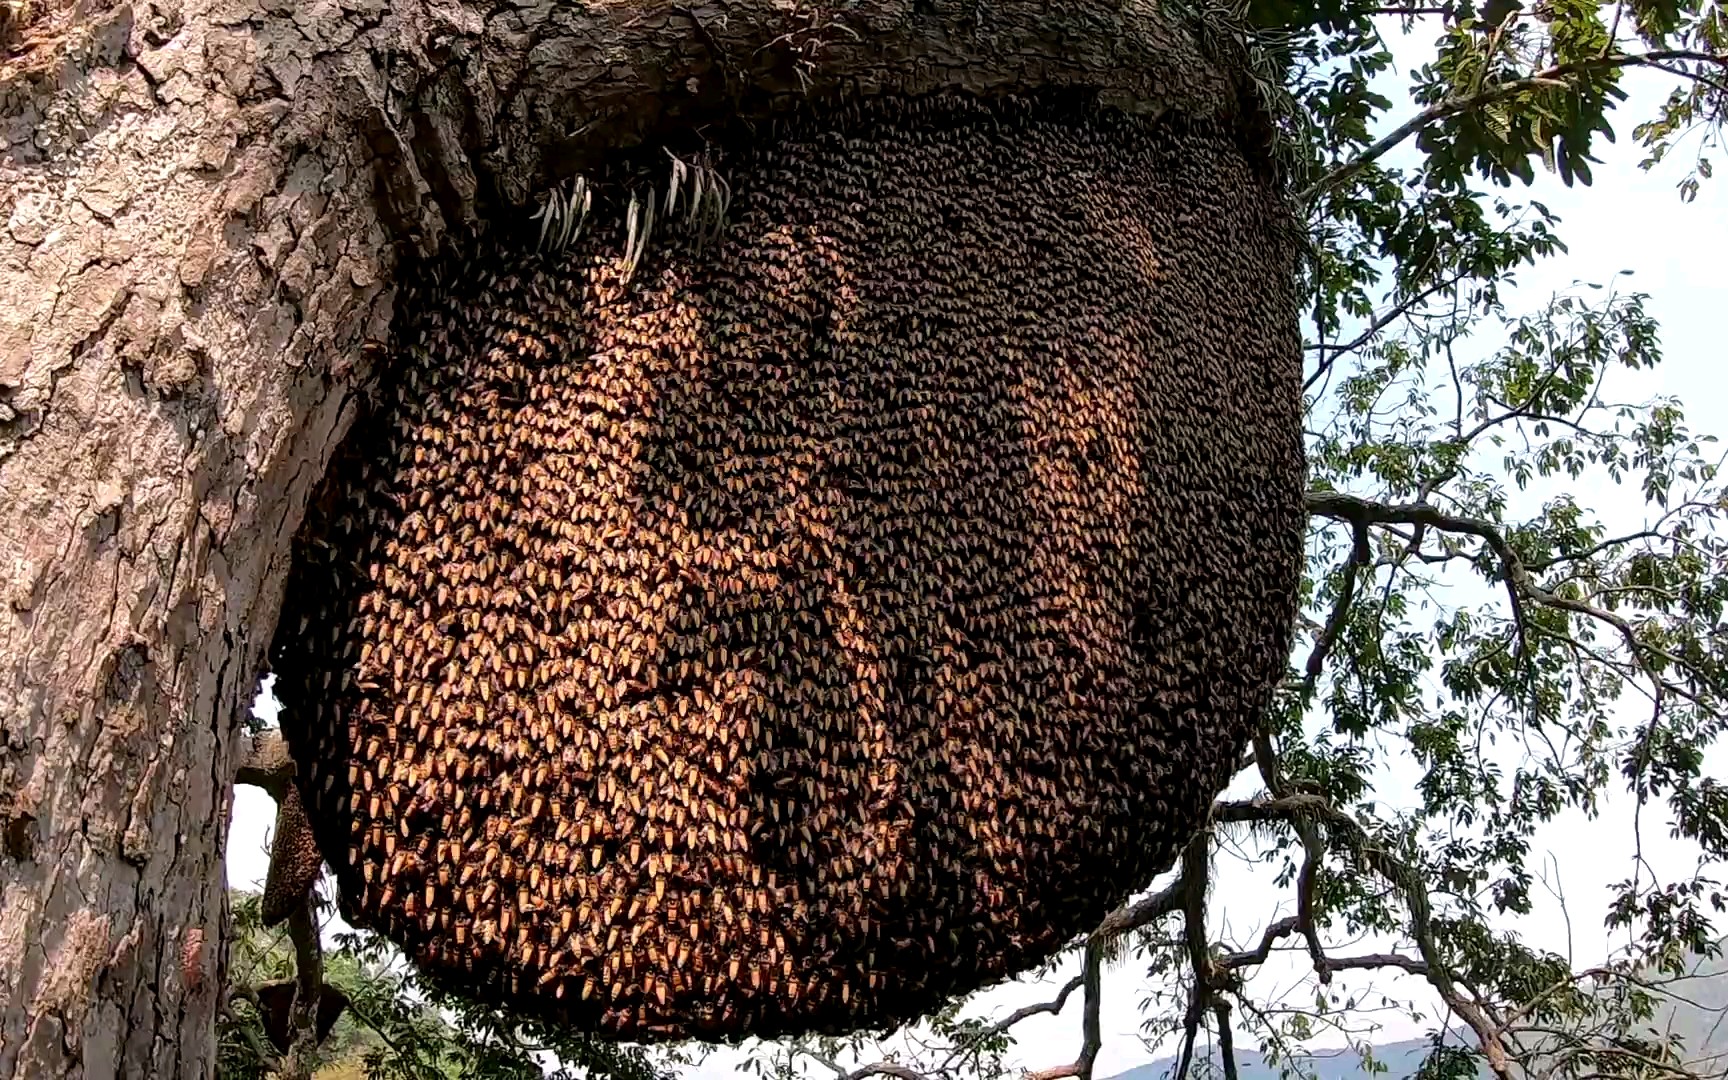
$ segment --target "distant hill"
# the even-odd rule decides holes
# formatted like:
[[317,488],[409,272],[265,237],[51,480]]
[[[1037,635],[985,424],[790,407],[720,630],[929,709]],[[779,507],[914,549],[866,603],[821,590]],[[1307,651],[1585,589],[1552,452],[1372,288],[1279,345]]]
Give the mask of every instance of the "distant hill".
[[1670,1002],[1664,1007],[1659,1007],[1651,1025],[1659,1032],[1670,1032],[1681,1037],[1687,1059],[1697,1071],[1705,1075],[1728,1076],[1728,943],[1724,943],[1724,954],[1714,959],[1699,959],[1691,966],[1686,978],[1672,984]]
[[[1728,1077],[1728,946],[1717,960],[1695,960],[1687,978],[1672,984],[1668,1003],[1659,1007],[1652,1021],[1653,1035],[1670,1033],[1680,1036],[1688,1063],[1702,1076]],[[1385,1073],[1369,1073],[1356,1053],[1350,1050],[1318,1051],[1299,1058],[1300,1069],[1322,1080],[1403,1080],[1414,1075],[1429,1052],[1430,1040],[1423,1038],[1378,1045],[1374,1049],[1374,1057],[1388,1068]],[[1244,1048],[1237,1053],[1239,1080],[1279,1080],[1280,1068],[1268,1064],[1260,1054]],[[1120,1073],[1108,1080],[1171,1080],[1177,1061],[1173,1055]],[[1222,1077],[1215,1057],[1210,1075],[1197,1067],[1190,1072],[1190,1080]],[[1450,1037],[1461,1045],[1475,1045],[1461,1033]]]
[[[1413,1075],[1429,1052],[1430,1040],[1424,1038],[1379,1045],[1374,1048],[1374,1057],[1387,1067],[1388,1072],[1371,1074],[1363,1065],[1360,1056],[1351,1050],[1317,1051],[1299,1058],[1299,1069],[1322,1080],[1402,1080]],[[1268,1064],[1260,1054],[1251,1050],[1239,1049],[1237,1055],[1239,1080],[1280,1080],[1280,1067]],[[1130,1069],[1108,1080],[1170,1080],[1178,1060],[1173,1056]],[[1214,1058],[1213,1078],[1223,1076]],[[1196,1068],[1190,1072],[1191,1080],[1202,1075]]]

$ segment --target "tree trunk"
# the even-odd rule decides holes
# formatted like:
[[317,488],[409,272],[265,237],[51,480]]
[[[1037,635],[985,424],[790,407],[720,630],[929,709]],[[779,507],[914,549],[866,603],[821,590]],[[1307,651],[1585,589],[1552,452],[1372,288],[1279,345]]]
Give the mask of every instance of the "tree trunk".
[[1185,28],[1134,0],[884,1],[838,11],[795,0],[468,6],[458,2],[143,0],[75,16],[70,30],[0,64],[0,620],[0,1077],[209,1076],[224,978],[223,849],[239,734],[274,629],[291,536],[348,418],[350,398],[390,325],[397,262],[501,214],[527,213],[533,193],[603,154],[722,113],[768,116],[794,98],[959,89],[984,94],[1060,86],[1090,86],[1121,107],[1251,121],[1237,64],[1208,58]]

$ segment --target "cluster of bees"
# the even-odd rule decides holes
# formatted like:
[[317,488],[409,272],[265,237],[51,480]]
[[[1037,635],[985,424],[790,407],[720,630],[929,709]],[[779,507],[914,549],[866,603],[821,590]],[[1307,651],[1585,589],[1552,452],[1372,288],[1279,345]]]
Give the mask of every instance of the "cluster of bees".
[[395,350],[305,520],[273,661],[308,813],[350,918],[396,940],[425,972],[478,998],[627,1039],[726,1038],[886,1027],[1040,962],[1169,865],[1229,776],[1286,660],[1304,530],[1293,256],[1280,202],[1227,132],[1063,102],[944,99],[879,104],[725,151],[732,201],[725,233],[705,249],[666,233],[625,274],[623,231],[605,229],[601,202],[582,240],[549,255],[498,242],[405,294]]

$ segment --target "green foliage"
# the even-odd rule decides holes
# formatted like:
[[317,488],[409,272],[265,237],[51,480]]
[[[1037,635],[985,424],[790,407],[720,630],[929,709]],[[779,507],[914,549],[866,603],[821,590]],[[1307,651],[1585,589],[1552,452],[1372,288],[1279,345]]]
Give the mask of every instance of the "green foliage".
[[[1311,549],[1308,612],[1282,709],[1270,727],[1284,784],[1319,797],[1429,886],[1423,903],[1401,897],[1353,832],[1255,827],[1282,886],[1308,879],[1308,916],[1317,935],[1375,933],[1417,941],[1442,1005],[1477,1002],[1495,1034],[1510,1030],[1495,1017],[1571,1033],[1549,1037],[1543,1051],[1580,1073],[1674,1066],[1679,1049],[1642,1044],[1630,1034],[1651,1012],[1649,994],[1623,993],[1641,973],[1676,970],[1684,952],[1713,953],[1725,892],[1708,871],[1728,856],[1728,795],[1703,767],[1728,712],[1728,632],[1721,618],[1728,567],[1717,451],[1687,428],[1679,401],[1614,402],[1620,375],[1659,363],[1658,332],[1641,295],[1588,286],[1532,314],[1508,315],[1501,294],[1520,266],[1564,252],[1555,217],[1538,201],[1519,205],[1489,191],[1533,179],[1538,161],[1566,183],[1589,183],[1597,138],[1614,139],[1622,70],[1633,65],[1671,70],[1679,84],[1660,115],[1633,128],[1657,162],[1696,124],[1712,146],[1728,97],[1721,6],[1683,1],[1601,7],[1572,0],[1424,7],[1424,25],[1438,29],[1431,58],[1410,72],[1411,107],[1395,108],[1379,86],[1393,58],[1380,33],[1413,11],[1338,0],[1255,0],[1243,18],[1288,42],[1288,81],[1308,113],[1306,195],[1316,254],[1311,280],[1311,478],[1316,491],[1350,492],[1367,509],[1319,517]],[[1618,885],[1607,917],[1633,944],[1615,966],[1586,974],[1493,928],[1501,915],[1531,911],[1537,829],[1567,812],[1594,815],[1617,788],[1664,809],[1701,858],[1697,875],[1658,883],[1642,867]],[[1646,524],[1617,534],[1576,492],[1587,485],[1632,486],[1650,508]],[[1265,1042],[1307,1038],[1324,1006],[1290,1019],[1244,1007]],[[1375,790],[1396,761],[1415,773],[1413,806],[1388,807]],[[1479,1069],[1484,1056],[1437,1048],[1423,1075]],[[1703,154],[1681,188],[1689,197],[1711,170]]]
[[[510,1017],[425,983],[384,941],[369,933],[348,932],[331,935],[324,953],[325,981],[345,991],[351,1004],[320,1049],[313,1068],[351,1067],[368,1080],[555,1080],[585,1076],[593,1080],[664,1080],[668,1067],[688,1058],[676,1052],[649,1053],[642,1049]],[[294,973],[294,949],[285,926],[266,930],[259,921],[260,896],[231,890],[232,928],[229,959],[233,1004],[219,1022],[220,1061],[217,1075],[224,1080],[247,1080],[273,1075],[262,1020],[244,990]]]
[[[1323,522],[1312,549],[1312,618],[1298,656],[1322,650],[1324,674],[1298,670],[1276,729],[1288,775],[1393,849],[1429,886],[1431,955],[1494,1014],[1622,1039],[1650,1012],[1579,992],[1572,964],[1492,929],[1498,915],[1531,911],[1535,832],[1566,812],[1594,815],[1618,783],[1639,803],[1665,801],[1677,832],[1697,845],[1701,872],[1674,883],[1635,873],[1615,889],[1608,924],[1628,929],[1633,944],[1618,975],[1676,966],[1683,951],[1713,954],[1725,892],[1705,870],[1728,857],[1728,793],[1702,770],[1728,711],[1728,630],[1721,619],[1728,580],[1727,504],[1712,439],[1691,433],[1676,400],[1614,403],[1615,372],[1647,368],[1661,359],[1644,296],[1587,288],[1532,315],[1509,317],[1482,295],[1360,350],[1327,371],[1309,451],[1316,489],[1350,491],[1373,501],[1365,518],[1366,558],[1347,517]],[[1320,872],[1312,909],[1315,926],[1421,937],[1420,913],[1383,897],[1371,862],[1343,850],[1337,869]],[[1599,486],[1630,485],[1651,509],[1647,523],[1616,536],[1573,492]],[[1416,767],[1415,803],[1392,814],[1377,803],[1375,775],[1400,756]],[[1567,1060],[1605,1072],[1634,1058],[1673,1062],[1673,1051],[1624,1043],[1618,1058],[1595,1049]],[[1303,853],[1287,834],[1272,841],[1291,875]],[[1499,328],[1497,349],[1465,349],[1484,323]],[[1437,508],[1427,516],[1387,510],[1401,505]]]
[[[286,925],[266,929],[261,922],[261,894],[230,889],[229,896],[231,934],[227,961],[230,1004],[218,1021],[219,1058],[217,1074],[225,1080],[252,1080],[272,1075],[269,1043],[255,1002],[245,992],[263,983],[295,977],[295,952]],[[312,1064],[316,1068],[349,1060],[364,1052],[376,1039],[349,1013],[340,1018]],[[325,957],[325,981],[347,990],[364,982],[366,974],[352,958],[339,955]]]

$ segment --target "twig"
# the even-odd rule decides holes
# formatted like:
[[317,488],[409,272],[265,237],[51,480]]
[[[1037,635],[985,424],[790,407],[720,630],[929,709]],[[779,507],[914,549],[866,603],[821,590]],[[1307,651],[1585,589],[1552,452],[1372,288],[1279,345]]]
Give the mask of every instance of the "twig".
[[[1322,343],[1306,346],[1307,351],[1320,352],[1327,363],[1364,345],[1386,327],[1435,294],[1461,281],[1467,274],[1462,271],[1434,283],[1425,289],[1395,304],[1378,316],[1354,338],[1344,344],[1332,345]],[[1308,381],[1304,388],[1309,389],[1319,374],[1318,370]]]
[[1569,88],[1569,76],[1628,66],[1656,66],[1667,61],[1686,60],[1728,66],[1728,57],[1696,50],[1658,50],[1640,54],[1615,54],[1557,65],[1523,78],[1502,83],[1459,97],[1450,97],[1423,110],[1369,146],[1354,158],[1330,171],[1298,195],[1300,204],[1309,205],[1320,195],[1339,186],[1430,124],[1521,93],[1544,88]]

